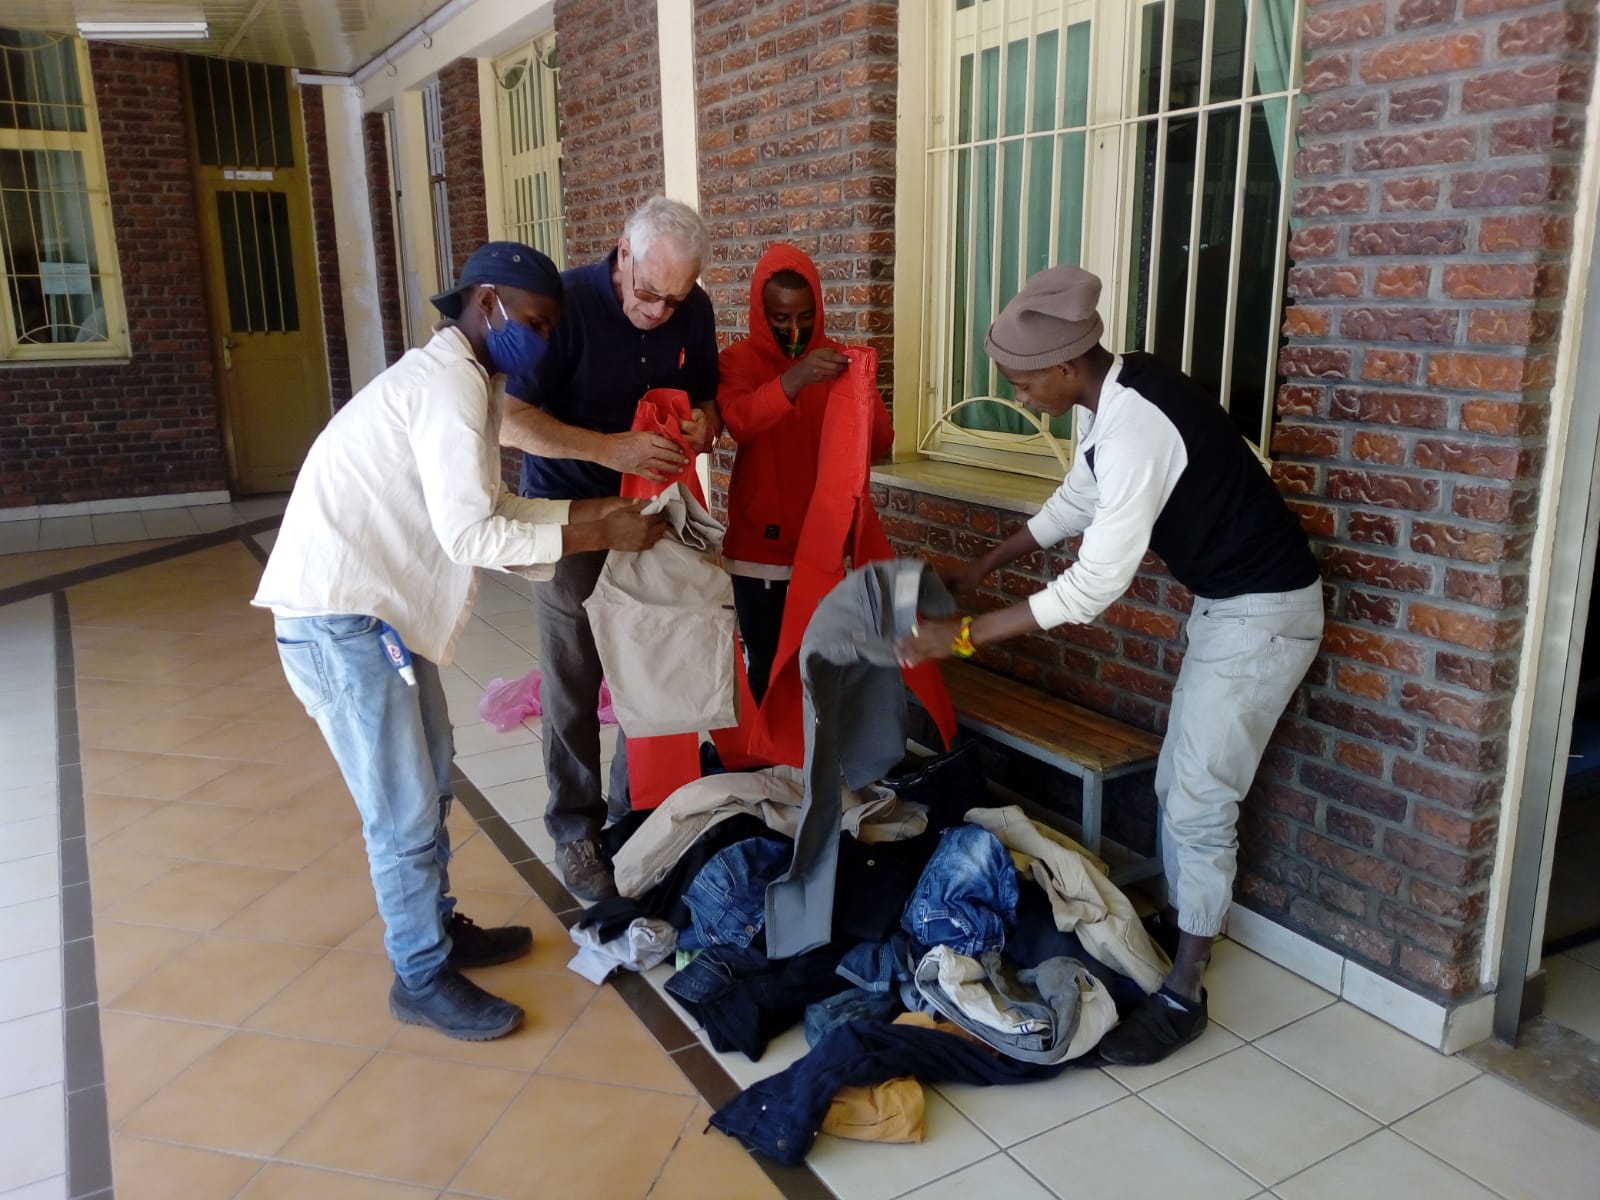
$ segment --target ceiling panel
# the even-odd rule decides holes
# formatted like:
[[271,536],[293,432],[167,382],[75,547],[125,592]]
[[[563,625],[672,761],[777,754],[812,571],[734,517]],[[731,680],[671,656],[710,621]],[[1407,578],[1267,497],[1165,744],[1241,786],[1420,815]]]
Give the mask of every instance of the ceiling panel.
[[0,7],[0,25],[14,28],[74,33],[78,21],[206,21],[210,30],[207,39],[141,43],[190,53],[207,54],[273,63],[309,71],[350,74],[379,56],[383,50],[443,8],[449,0],[5,0]]

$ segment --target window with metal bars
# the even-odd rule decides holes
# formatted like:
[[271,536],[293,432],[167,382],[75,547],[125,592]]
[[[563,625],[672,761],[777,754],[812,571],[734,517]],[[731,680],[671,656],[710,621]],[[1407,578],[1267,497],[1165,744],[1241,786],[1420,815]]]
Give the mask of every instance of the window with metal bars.
[[928,6],[924,260],[930,284],[923,322],[921,449],[934,457],[1046,476],[1059,475],[1071,458],[1072,418],[1044,421],[1022,411],[982,349],[987,326],[1030,275],[1049,265],[1074,262],[1101,276],[1108,349],[1146,349],[1185,369],[1229,410],[1242,434],[1264,451],[1269,439],[1284,291],[1301,0],[940,0]]
[[553,35],[545,35],[496,61],[494,67],[498,90],[498,148],[501,167],[505,238],[539,248],[559,266],[565,267],[565,234],[561,171],[562,136],[558,99],[558,76]]
[[439,81],[435,80],[424,88],[422,93],[436,270],[439,289],[446,289],[454,282],[441,98]]
[[58,35],[0,29],[0,361],[68,360],[127,356],[128,340],[110,214],[110,205],[86,49],[80,40]]

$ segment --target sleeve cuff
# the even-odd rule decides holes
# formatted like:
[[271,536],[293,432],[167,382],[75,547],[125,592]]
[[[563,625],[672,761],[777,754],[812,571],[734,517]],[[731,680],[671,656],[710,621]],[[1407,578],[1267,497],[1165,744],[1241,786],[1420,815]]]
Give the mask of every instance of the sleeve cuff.
[[1054,546],[1065,540],[1069,533],[1057,525],[1051,518],[1048,508],[1044,508],[1027,520],[1026,526],[1030,534],[1038,545],[1045,548]]
[[1028,602],[1032,615],[1041,630],[1049,630],[1070,622],[1071,618],[1065,607],[1051,587],[1029,596]]

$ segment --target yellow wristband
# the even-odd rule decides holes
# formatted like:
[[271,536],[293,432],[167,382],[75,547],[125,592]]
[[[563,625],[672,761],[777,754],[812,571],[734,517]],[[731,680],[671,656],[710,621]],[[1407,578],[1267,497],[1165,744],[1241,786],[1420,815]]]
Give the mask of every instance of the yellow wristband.
[[965,659],[971,659],[976,654],[976,647],[971,638],[971,630],[973,619],[970,615],[962,618],[959,630],[952,642],[951,647],[952,653],[957,657]]

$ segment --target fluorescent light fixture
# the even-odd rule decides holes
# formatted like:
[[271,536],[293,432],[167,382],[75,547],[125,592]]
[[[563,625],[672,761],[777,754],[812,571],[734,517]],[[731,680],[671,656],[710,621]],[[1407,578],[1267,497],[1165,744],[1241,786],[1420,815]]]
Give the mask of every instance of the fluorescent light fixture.
[[199,40],[209,37],[209,27],[205,20],[193,21],[80,21],[77,26],[78,34],[85,39],[124,40],[134,41],[151,40]]

